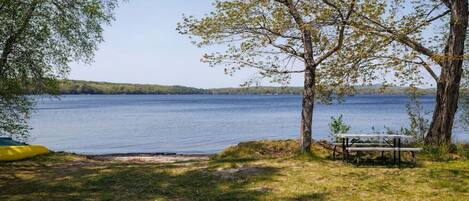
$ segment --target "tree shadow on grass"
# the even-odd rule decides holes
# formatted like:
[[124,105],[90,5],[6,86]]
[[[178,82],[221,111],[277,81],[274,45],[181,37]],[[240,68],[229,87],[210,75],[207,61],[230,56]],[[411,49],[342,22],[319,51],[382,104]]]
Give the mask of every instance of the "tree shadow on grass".
[[[348,156],[350,157],[348,161],[344,162],[352,164],[356,167],[362,168],[366,168],[370,167],[373,168],[377,167],[394,168],[410,168],[421,167],[422,165],[418,161],[414,162],[412,160],[410,157],[406,157],[402,156],[400,164],[398,163],[398,159],[396,155],[396,161],[394,161],[393,156],[388,154],[388,155],[381,156],[377,154],[369,153],[371,154],[363,154],[359,156],[356,155],[356,154]],[[343,160],[341,159],[335,159],[338,160]]]
[[274,175],[278,173],[279,169],[271,167],[255,166],[253,170],[244,169],[219,173],[205,166],[193,167],[188,164],[180,163],[176,164],[108,164],[101,166],[83,166],[68,170],[61,167],[46,167],[47,171],[40,168],[36,171],[28,171],[26,176],[17,176],[8,178],[0,172],[0,179],[7,179],[0,183],[2,190],[0,199],[51,200],[82,200],[86,199],[103,200],[153,200],[157,199],[180,200],[258,200],[260,196],[270,193],[268,189],[258,189],[248,187],[251,183],[271,180]]
[[328,193],[307,193],[309,194],[305,194],[295,197],[286,199],[286,200],[291,201],[305,201],[316,200],[323,201],[321,200],[326,200],[326,197]]

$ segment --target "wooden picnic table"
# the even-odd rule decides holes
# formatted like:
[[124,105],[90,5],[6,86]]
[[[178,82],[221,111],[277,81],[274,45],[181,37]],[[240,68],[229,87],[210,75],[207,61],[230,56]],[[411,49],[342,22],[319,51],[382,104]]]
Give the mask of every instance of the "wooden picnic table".
[[[409,150],[411,149],[407,148],[401,148],[401,139],[408,139],[413,137],[407,135],[391,134],[339,134],[336,136],[342,140],[343,156],[343,160],[348,160],[349,156],[349,150],[360,151],[381,151],[382,153],[385,151],[393,151],[393,157],[394,165],[396,162],[396,153],[397,151],[398,158],[397,162],[400,167],[401,158],[401,149],[403,149],[402,151]],[[353,148],[352,145],[358,141],[364,139],[372,139],[374,138],[381,139],[386,143],[383,143],[389,147],[369,147]],[[384,145],[381,143],[375,143],[377,145]],[[366,143],[373,145],[374,143]]]

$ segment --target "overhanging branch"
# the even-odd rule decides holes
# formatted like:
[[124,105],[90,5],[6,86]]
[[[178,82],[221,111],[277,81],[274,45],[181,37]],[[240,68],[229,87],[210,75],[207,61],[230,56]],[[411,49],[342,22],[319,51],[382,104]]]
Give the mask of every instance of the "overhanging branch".
[[[377,32],[381,31],[390,34],[386,36],[404,44],[418,52],[427,56],[433,60],[435,62],[441,65],[442,65],[438,55],[434,52],[428,48],[424,46],[418,42],[410,38],[405,34],[403,34],[399,33],[391,28],[386,26],[379,22],[375,20],[371,19],[364,15],[360,14],[360,16],[375,25],[383,29]],[[368,27],[369,28],[373,29],[374,28]],[[360,27],[358,28],[362,28],[364,27]]]

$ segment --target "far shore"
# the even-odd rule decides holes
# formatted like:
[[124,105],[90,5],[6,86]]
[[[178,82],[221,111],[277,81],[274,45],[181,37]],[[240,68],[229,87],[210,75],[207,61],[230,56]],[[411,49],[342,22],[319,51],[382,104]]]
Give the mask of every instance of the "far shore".
[[[194,95],[198,94],[203,95],[301,95],[303,92],[303,87],[295,86],[260,86],[238,87],[212,88],[200,88],[176,85],[141,84],[127,83],[117,83],[90,81],[74,80],[60,80],[59,82],[57,94],[65,95],[66,94],[133,94],[174,95]],[[366,95],[388,94],[399,95],[404,95],[409,93],[410,87],[386,86],[375,84],[377,85],[368,85],[364,86],[360,85],[354,86],[355,94]],[[422,88],[417,89],[417,93],[424,95],[434,95],[436,91],[435,88]]]

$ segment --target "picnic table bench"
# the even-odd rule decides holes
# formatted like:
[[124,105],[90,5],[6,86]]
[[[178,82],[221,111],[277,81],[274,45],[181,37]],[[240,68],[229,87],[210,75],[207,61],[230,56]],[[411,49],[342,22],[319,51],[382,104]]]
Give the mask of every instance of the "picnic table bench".
[[[408,139],[412,138],[411,136],[394,134],[338,134],[337,136],[341,141],[341,143],[333,143],[334,147],[333,154],[334,159],[335,157],[336,147],[341,145],[342,149],[343,160],[349,160],[349,152],[357,152],[357,156],[362,152],[380,151],[383,157],[384,152],[393,152],[393,158],[394,164],[398,164],[400,167],[401,157],[401,152],[410,152],[415,163],[415,153],[421,151],[423,148],[405,147],[401,147],[401,139]],[[365,139],[369,142],[359,142]],[[369,141],[372,139],[378,139],[374,141]],[[360,159],[357,157],[357,161]]]

